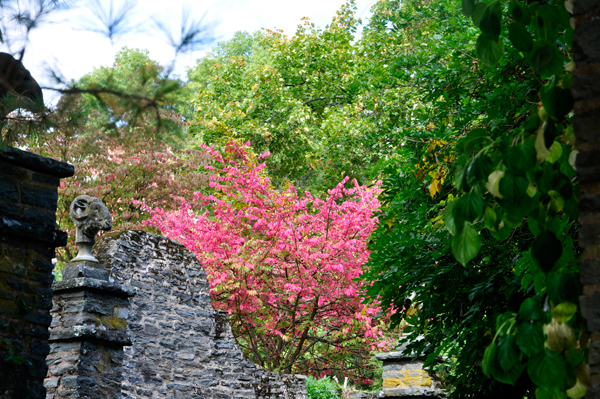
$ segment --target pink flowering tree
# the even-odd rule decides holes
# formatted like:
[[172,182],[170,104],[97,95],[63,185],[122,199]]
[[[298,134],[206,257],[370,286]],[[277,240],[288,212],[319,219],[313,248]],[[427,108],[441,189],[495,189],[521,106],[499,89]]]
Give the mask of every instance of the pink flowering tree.
[[378,303],[363,304],[361,298],[360,270],[370,254],[365,245],[376,223],[378,184],[373,189],[356,185],[346,189],[347,177],[329,192],[326,199],[315,198],[309,193],[299,196],[295,187],[280,191],[271,187],[264,171],[265,164],[260,162],[268,153],[253,159],[245,146],[229,145],[224,156],[212,149],[206,148],[214,160],[211,175],[211,194],[198,193],[192,204],[182,199],[180,209],[170,211],[157,208],[151,210],[152,218],[146,221],[169,237],[180,242],[197,254],[207,272],[214,306],[229,313],[231,326],[238,342],[251,359],[267,369],[278,372],[320,375],[333,374],[350,377],[363,383],[369,369],[370,350],[386,350],[392,341],[384,336],[386,320],[378,317]]

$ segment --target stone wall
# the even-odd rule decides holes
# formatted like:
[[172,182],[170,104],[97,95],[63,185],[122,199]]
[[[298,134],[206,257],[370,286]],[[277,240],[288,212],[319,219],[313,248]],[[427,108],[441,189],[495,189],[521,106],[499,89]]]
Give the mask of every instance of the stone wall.
[[59,179],[73,175],[74,169],[71,165],[16,149],[0,150],[0,398],[7,399],[34,398],[45,398],[43,383],[47,370],[45,359],[49,349],[47,341],[49,335],[48,328],[51,322],[50,310],[52,306],[53,265],[51,261],[55,254],[55,247],[66,245],[66,234],[55,229]]
[[164,237],[141,232],[129,232],[107,235],[95,245],[94,254],[105,266],[113,278],[138,289],[137,295],[130,299],[128,326],[133,342],[133,346],[125,348],[125,362],[123,378],[123,398],[220,398],[276,398],[299,399],[305,397],[305,379],[295,376],[283,376],[265,371],[244,357],[232,334],[226,313],[215,311],[211,304],[206,274],[195,255],[180,244]]
[[592,387],[587,391],[586,398],[600,398],[600,0],[575,0],[573,4],[575,17],[574,58],[576,65],[573,78],[572,91],[575,102],[573,123],[580,153],[576,162],[577,175],[581,185],[580,202],[580,237],[579,244],[584,250],[581,262],[581,281],[584,294],[580,301],[582,312],[587,321],[591,340],[588,355]]

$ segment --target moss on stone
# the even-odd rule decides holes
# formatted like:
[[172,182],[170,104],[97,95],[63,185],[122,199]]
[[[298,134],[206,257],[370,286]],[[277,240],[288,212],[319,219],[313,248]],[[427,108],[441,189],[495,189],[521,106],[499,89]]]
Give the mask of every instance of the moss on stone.
[[111,316],[107,316],[98,318],[98,322],[105,327],[108,328],[120,330],[126,330],[127,325],[127,321],[125,319],[119,318],[113,315],[109,315]]

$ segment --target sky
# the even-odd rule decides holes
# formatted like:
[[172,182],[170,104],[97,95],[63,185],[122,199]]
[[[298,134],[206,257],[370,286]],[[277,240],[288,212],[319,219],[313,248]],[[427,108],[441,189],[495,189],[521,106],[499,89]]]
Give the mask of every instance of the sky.
[[[41,86],[53,85],[47,73],[48,65],[57,70],[68,80],[77,79],[99,66],[109,66],[113,63],[116,52],[124,46],[149,50],[149,56],[167,67],[174,58],[174,52],[165,39],[156,29],[142,33],[133,33],[115,39],[113,43],[101,34],[83,30],[82,25],[90,26],[94,19],[88,7],[56,13],[51,21],[32,31],[23,59],[24,63]],[[293,35],[302,18],[307,17],[318,26],[323,27],[328,24],[345,1],[339,0],[139,0],[133,13],[132,26],[154,26],[150,21],[157,19],[169,26],[180,27],[183,12],[191,19],[201,19],[214,26],[214,32],[218,42],[230,39],[236,31],[254,31],[262,29],[283,29],[286,34]],[[174,71],[183,77],[187,68],[193,66],[216,42],[198,51],[178,56]],[[369,18],[371,5],[378,0],[356,0],[357,16],[364,19]],[[58,97],[45,90],[45,98],[51,102]],[[97,0],[107,6],[112,0]],[[127,0],[113,0],[116,6]],[[89,3],[95,0],[81,0],[80,3]],[[6,47],[0,47],[0,51],[9,51]],[[18,50],[18,46],[13,46],[12,53]]]

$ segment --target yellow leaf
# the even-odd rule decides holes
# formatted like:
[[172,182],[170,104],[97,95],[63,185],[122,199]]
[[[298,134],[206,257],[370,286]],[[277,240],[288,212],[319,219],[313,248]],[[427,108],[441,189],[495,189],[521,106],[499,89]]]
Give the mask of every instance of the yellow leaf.
[[439,180],[435,179],[434,180],[433,179],[429,188],[429,191],[432,198],[439,192],[441,191],[441,184]]
[[505,172],[498,170],[497,170],[493,172],[488,176],[488,180],[486,183],[486,187],[490,193],[496,197],[501,199],[503,197],[499,191],[499,183],[500,179],[504,176]]
[[419,308],[419,303],[416,303],[409,308],[406,313],[406,317],[408,318],[417,312]]

